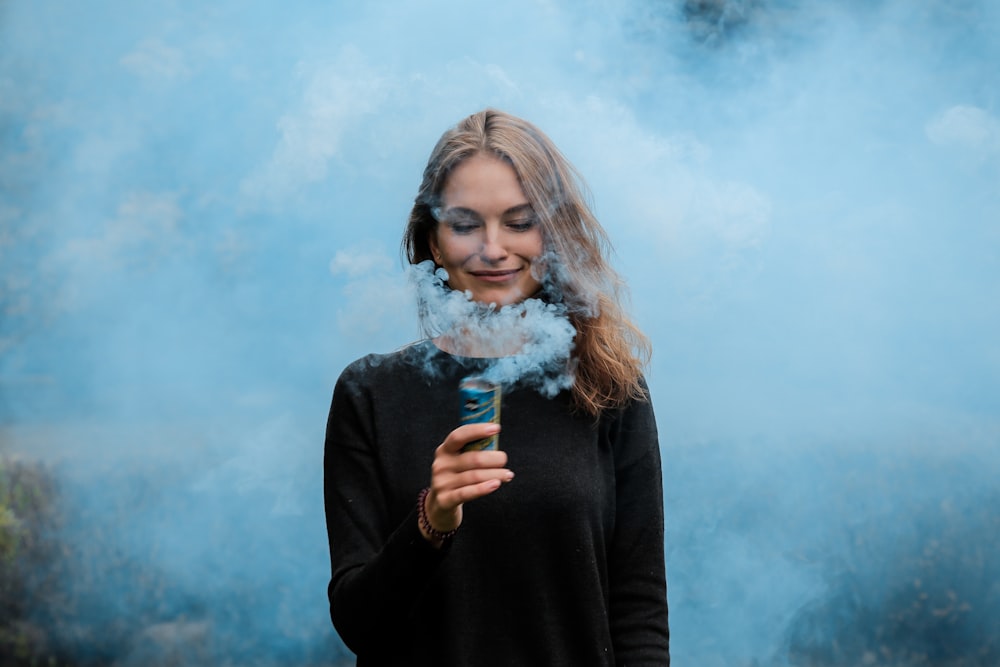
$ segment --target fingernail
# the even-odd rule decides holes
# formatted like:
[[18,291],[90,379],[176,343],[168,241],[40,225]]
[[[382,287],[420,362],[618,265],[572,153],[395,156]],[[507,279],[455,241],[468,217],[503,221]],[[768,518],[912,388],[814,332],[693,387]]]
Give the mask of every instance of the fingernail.
[[487,428],[487,432],[491,434],[500,432],[500,425],[498,424],[490,424]]

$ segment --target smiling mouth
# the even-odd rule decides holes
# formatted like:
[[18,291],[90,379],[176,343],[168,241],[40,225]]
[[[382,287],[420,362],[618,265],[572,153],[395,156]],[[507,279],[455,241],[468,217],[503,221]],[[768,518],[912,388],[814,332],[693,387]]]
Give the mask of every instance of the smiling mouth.
[[468,272],[478,279],[490,282],[502,282],[515,276],[519,273],[521,269],[511,269],[507,270],[479,271]]

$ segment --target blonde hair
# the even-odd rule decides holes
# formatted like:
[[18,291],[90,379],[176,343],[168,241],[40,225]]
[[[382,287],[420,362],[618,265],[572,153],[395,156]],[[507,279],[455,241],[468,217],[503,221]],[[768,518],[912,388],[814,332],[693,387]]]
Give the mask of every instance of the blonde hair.
[[588,192],[579,174],[544,133],[527,121],[497,110],[487,109],[467,117],[441,137],[428,160],[402,243],[404,255],[412,265],[432,258],[429,240],[438,223],[431,211],[441,205],[441,194],[450,172],[466,158],[482,153],[499,157],[513,167],[523,191],[534,210],[542,230],[548,267],[543,298],[565,304],[577,333],[572,357],[576,367],[572,394],[575,407],[596,417],[605,409],[620,407],[631,400],[646,398],[641,372],[650,355],[649,341],[624,313],[625,284],[607,261],[611,249],[610,240],[588,206]]

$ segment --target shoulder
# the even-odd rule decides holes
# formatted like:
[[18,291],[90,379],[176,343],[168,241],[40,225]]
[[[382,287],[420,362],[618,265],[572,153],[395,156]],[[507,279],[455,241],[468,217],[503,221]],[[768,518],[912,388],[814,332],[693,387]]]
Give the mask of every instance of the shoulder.
[[639,382],[642,392],[640,396],[630,398],[624,405],[603,412],[600,419],[601,426],[611,437],[613,441],[633,444],[651,441],[655,443],[658,438],[656,420],[649,388],[644,377],[640,377]]
[[645,377],[641,374],[638,378],[639,395],[630,397],[621,406],[605,410],[601,416],[601,421],[614,422],[647,415],[652,418],[653,408],[650,390]]
[[426,368],[430,368],[438,349],[427,339],[413,342],[389,353],[372,353],[355,360],[346,366],[339,376],[337,383],[337,389],[350,390],[377,387],[387,382],[396,383],[415,380],[426,373]]

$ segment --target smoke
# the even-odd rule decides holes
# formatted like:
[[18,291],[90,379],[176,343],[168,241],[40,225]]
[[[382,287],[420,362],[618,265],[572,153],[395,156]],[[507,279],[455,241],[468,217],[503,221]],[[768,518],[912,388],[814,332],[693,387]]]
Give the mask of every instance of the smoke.
[[[519,303],[499,307],[495,304],[481,304],[472,300],[471,293],[450,289],[447,285],[448,274],[428,260],[411,267],[410,274],[422,315],[423,324],[429,333],[475,343],[474,353],[467,356],[493,358],[482,373],[486,379],[504,385],[522,384],[536,389],[549,398],[573,385],[574,369],[569,359],[574,346],[575,329],[569,319],[567,306],[563,303],[548,303],[538,298],[528,298]],[[438,372],[429,361],[425,371],[433,377]],[[547,263],[551,266],[553,262],[551,257]]]
[[[22,630],[38,653],[87,664],[330,664],[347,656],[326,619],[327,561],[319,463],[330,392],[342,367],[369,352],[393,350],[421,336],[414,297],[395,253],[427,155],[442,131],[468,113],[490,105],[524,116],[545,130],[590,183],[597,215],[616,245],[615,266],[630,283],[635,317],[654,345],[648,378],[663,449],[673,654],[679,665],[985,665],[997,662],[996,479],[1000,471],[1000,307],[998,7],[988,0],[872,1],[519,0],[473,7],[447,2],[342,3],[296,0],[277,10],[266,5],[44,1],[0,3],[0,453],[34,461],[50,476],[60,519],[51,525],[51,560],[37,566]],[[480,312],[459,293],[446,306],[488,332],[529,336],[543,373],[526,376],[537,386],[568,381],[563,361],[572,341],[557,299]]]
[[942,146],[951,146],[981,154],[984,158],[1000,151],[1000,120],[985,109],[973,106],[957,105],[947,110],[926,124],[926,134],[931,141]]

